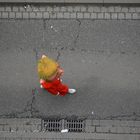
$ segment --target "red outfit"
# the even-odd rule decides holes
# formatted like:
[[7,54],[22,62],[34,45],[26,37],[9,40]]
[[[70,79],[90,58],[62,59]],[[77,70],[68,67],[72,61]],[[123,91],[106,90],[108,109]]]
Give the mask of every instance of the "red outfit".
[[63,85],[60,80],[59,78],[57,79],[52,80],[54,81],[49,82],[43,81],[41,84],[43,87],[45,89],[49,92],[54,95],[58,95],[65,96],[68,92],[68,86],[67,85]]

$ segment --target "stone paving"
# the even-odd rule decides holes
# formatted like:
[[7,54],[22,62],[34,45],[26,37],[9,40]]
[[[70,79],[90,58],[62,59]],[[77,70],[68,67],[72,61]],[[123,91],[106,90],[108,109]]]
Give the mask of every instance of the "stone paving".
[[85,120],[85,131],[81,133],[67,133],[53,132],[42,131],[42,123],[41,119],[33,118],[21,119],[17,118],[11,119],[0,119],[0,140],[10,140],[12,139],[17,140],[15,139],[22,140],[20,139],[24,140],[43,139],[43,140],[54,139],[58,140],[63,139],[71,139],[75,140],[80,139],[80,140],[84,139],[85,140],[89,139],[104,140],[111,140],[109,139],[118,140],[126,140],[124,139],[131,140],[139,140],[140,136],[140,121],[136,121],[118,120],[99,120],[89,119]]
[[[123,3],[127,4],[125,3],[134,4],[139,4],[140,2],[139,0],[26,0],[26,3],[49,3],[47,4],[54,3],[65,4],[74,3],[74,4],[78,3],[82,3],[87,4],[85,3],[89,3],[93,4],[91,3],[100,4],[111,4],[109,3],[118,4],[125,4]],[[0,2],[5,3],[17,3],[15,2],[21,3],[25,3],[25,0],[0,0]]]
[[140,8],[139,6],[125,5],[116,5],[118,6],[112,5],[103,5],[87,4],[83,4],[71,5],[73,4],[63,5],[64,4],[59,5],[53,4],[55,5],[49,5],[45,4],[41,5],[27,4],[28,5],[23,4],[17,5],[18,6],[14,5],[10,4],[12,5],[0,5],[0,18],[5,19],[96,19],[101,20],[99,19],[110,20],[129,20],[140,19]]

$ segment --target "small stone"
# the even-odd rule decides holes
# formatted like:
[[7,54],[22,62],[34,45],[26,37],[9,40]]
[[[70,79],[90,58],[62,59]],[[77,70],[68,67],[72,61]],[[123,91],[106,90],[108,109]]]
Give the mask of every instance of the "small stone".
[[15,12],[10,12],[9,14],[9,18],[13,19],[14,17],[15,19]]
[[96,19],[97,17],[97,13],[91,13],[91,19]]
[[19,9],[20,12],[25,12],[25,10],[24,6],[20,6]]
[[77,13],[77,18],[83,18],[83,13]]
[[77,6],[73,7],[73,10],[76,12],[80,11],[80,6]]
[[50,18],[57,18],[57,14],[52,12],[51,14],[50,12]]
[[120,11],[124,12],[128,12],[128,8],[126,7],[122,7],[122,10]]
[[119,6],[117,6],[113,9],[115,9],[115,12],[121,12],[121,9],[123,9]]
[[105,13],[104,16],[105,19],[110,19],[111,15],[110,14],[112,13]]
[[136,13],[135,12],[132,16],[133,19],[138,19],[138,14]]
[[88,7],[83,6],[79,7],[81,8],[81,12],[86,12],[87,8]]
[[10,6],[6,6],[5,9],[5,11],[12,11]]
[[49,18],[49,12],[44,12],[43,14],[43,18]]
[[63,13],[57,13],[57,18],[63,18]]
[[28,17],[29,19],[29,13],[24,13],[23,11],[23,18],[27,19]]
[[35,13],[34,12],[30,12],[30,16],[29,14],[30,18],[35,18]]
[[98,19],[103,19],[104,17],[103,18],[103,13],[98,13]]
[[0,11],[5,11],[5,7],[0,7]]
[[113,6],[109,7],[108,8],[108,12],[115,12],[115,10]]
[[70,18],[70,13],[64,13],[64,18]]
[[100,12],[100,7],[95,6],[94,8],[93,6],[93,12]]
[[16,18],[22,18],[22,13],[21,12],[17,12],[16,14]]
[[76,13],[70,13],[70,18],[76,18]]
[[108,10],[108,8],[106,7],[101,7],[101,12],[107,12]]
[[67,8],[63,6],[60,8],[60,11],[65,12],[67,11]]
[[8,18],[8,12],[2,12],[2,18]]
[[58,12],[60,11],[60,7],[56,6],[54,6],[53,9],[53,11]]
[[125,19],[131,19],[132,18],[131,13],[126,13],[125,17],[127,18]]
[[42,16],[42,12],[37,12],[36,17],[37,18],[39,19],[40,18],[41,20]]
[[72,6],[68,6],[67,9],[68,12],[73,12],[73,7]]
[[50,6],[48,6],[47,9],[47,11],[52,12],[53,10],[54,9]]
[[89,6],[88,8],[88,12],[93,12],[94,10],[92,6]]
[[18,6],[14,6],[13,9],[13,11],[17,12],[18,10]]
[[46,7],[41,6],[40,5],[39,10],[43,12],[46,11]]
[[118,13],[118,19],[124,19],[124,13]]
[[131,13],[136,12],[136,8],[134,7],[130,7],[129,10],[129,12],[133,12]]
[[90,13],[84,13],[84,18],[89,19],[90,17]]
[[140,14],[140,7],[136,7],[136,12],[139,12]]
[[118,18],[117,13],[111,13],[112,20],[113,19],[117,19]]

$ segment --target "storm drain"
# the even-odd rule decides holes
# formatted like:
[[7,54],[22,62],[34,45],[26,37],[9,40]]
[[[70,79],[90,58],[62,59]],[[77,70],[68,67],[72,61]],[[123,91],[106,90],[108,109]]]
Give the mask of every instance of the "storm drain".
[[67,128],[69,132],[84,132],[85,128],[84,130],[85,126],[85,121],[83,120],[66,120],[65,123],[65,128]]
[[70,132],[84,132],[85,130],[85,120],[80,120],[76,119],[78,120],[68,119],[70,120],[66,119],[59,119],[61,120],[53,119],[45,119],[43,120],[42,121],[42,130],[45,131],[53,132],[51,131],[56,132],[62,132],[62,130],[67,129],[69,133]]
[[62,124],[61,120],[51,119],[44,119],[46,120],[41,120],[43,121],[42,124],[43,126],[42,127],[44,131],[46,131],[53,132],[51,131],[57,132],[61,131],[62,125]]

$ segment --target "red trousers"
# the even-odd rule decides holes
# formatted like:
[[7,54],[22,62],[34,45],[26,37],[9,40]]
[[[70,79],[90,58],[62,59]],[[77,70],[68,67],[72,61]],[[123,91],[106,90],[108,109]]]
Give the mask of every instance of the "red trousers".
[[68,86],[61,83],[60,79],[56,79],[50,82],[43,81],[41,84],[43,87],[45,89],[49,92],[54,95],[58,95],[65,96],[68,92]]

